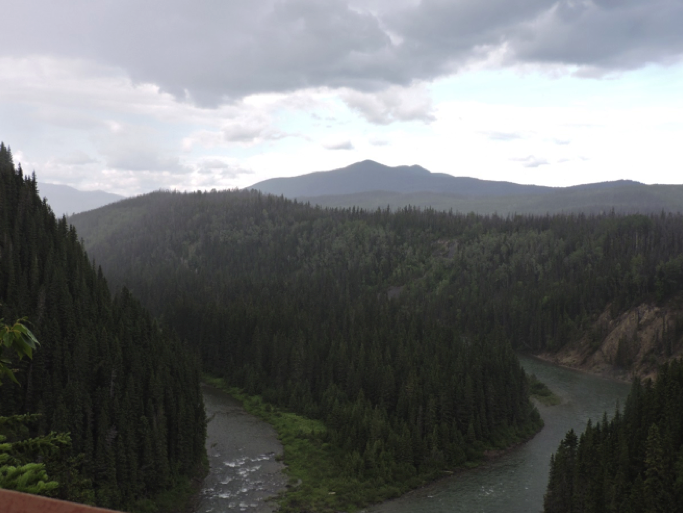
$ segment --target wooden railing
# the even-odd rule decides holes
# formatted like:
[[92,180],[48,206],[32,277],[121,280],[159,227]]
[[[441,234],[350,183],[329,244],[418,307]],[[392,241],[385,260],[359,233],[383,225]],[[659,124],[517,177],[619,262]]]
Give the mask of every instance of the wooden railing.
[[0,489],[0,512],[3,513],[118,513],[111,510],[93,507],[75,503],[7,490]]

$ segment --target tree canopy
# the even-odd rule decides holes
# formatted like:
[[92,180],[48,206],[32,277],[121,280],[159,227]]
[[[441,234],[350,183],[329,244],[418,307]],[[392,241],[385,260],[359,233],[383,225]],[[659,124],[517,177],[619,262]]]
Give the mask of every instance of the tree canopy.
[[15,167],[10,149],[0,143],[0,317],[11,320],[25,315],[32,321],[31,330],[42,345],[32,354],[33,339],[16,325],[4,328],[2,340],[32,359],[3,354],[17,381],[5,380],[0,390],[0,415],[7,417],[28,414],[40,414],[29,426],[28,437],[48,436],[50,432],[70,433],[71,447],[58,458],[45,458],[47,474],[61,485],[50,493],[58,497],[114,508],[128,509],[153,508],[153,497],[197,473],[204,453],[205,418],[199,382],[200,372],[198,355],[169,330],[163,329],[126,289],[112,297],[102,272],[87,256],[74,230],[64,218],[56,220],[48,204],[39,198],[35,176],[25,176],[20,166]]

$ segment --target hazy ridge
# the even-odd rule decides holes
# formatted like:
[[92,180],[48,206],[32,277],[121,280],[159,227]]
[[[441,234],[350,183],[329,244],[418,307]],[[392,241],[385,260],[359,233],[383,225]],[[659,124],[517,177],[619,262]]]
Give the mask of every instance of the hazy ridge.
[[683,203],[683,185],[648,185],[628,180],[584,184],[568,187],[549,187],[453,176],[439,173],[432,173],[420,166],[407,166],[389,167],[370,160],[365,160],[340,169],[286,178],[276,178],[256,183],[248,188],[326,207],[338,208],[355,207],[372,210],[389,206],[395,210],[408,206],[466,213],[473,212],[480,214],[532,214],[579,213],[596,214],[612,211],[623,213],[654,213],[662,211],[679,212]]

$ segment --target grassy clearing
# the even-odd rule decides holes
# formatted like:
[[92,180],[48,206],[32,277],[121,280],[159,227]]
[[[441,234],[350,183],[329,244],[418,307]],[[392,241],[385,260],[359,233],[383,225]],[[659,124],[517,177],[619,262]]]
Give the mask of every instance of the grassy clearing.
[[286,472],[289,477],[287,489],[277,500],[283,512],[324,512],[355,511],[370,504],[380,502],[397,496],[443,475],[439,473],[414,477],[406,482],[398,485],[372,481],[368,482],[343,476],[343,471],[338,462],[344,461],[345,453],[325,442],[326,426],[320,421],[306,418],[265,403],[260,396],[249,396],[240,389],[226,386],[223,380],[205,375],[204,382],[225,391],[242,402],[245,410],[271,424],[277,432],[284,449],[283,462],[287,465]]
[[[277,500],[283,513],[317,512],[322,513],[353,512],[369,505],[397,497],[411,490],[457,472],[478,467],[482,461],[468,461],[460,468],[447,470],[439,469],[419,474],[405,474],[400,482],[388,482],[381,479],[363,480],[349,477],[340,464],[349,455],[326,442],[326,426],[320,421],[307,418],[266,403],[260,396],[248,396],[241,389],[227,386],[223,380],[205,374],[203,378],[205,383],[225,391],[242,403],[246,411],[264,420],[274,427],[283,446],[283,461],[287,467],[285,471],[289,478],[287,489]],[[508,440],[507,447],[522,440]],[[486,448],[482,445],[479,449],[482,457]],[[530,432],[523,440],[534,435]],[[537,426],[533,434],[541,427]]]

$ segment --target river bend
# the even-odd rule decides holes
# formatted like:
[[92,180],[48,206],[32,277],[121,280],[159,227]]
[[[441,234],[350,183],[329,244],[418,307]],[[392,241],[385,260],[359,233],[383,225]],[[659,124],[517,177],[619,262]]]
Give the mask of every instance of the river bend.
[[[612,416],[618,403],[624,403],[630,387],[626,384],[555,366],[528,357],[519,357],[528,374],[534,374],[562,398],[562,404],[550,407],[538,406],[546,426],[530,441],[472,471],[463,472],[407,494],[400,498],[367,509],[366,513],[533,513],[542,511],[544,493],[547,484],[550,458],[569,429],[582,433],[588,418],[599,421],[605,411]],[[272,427],[245,412],[239,402],[220,390],[207,386],[203,389],[208,420],[207,448],[211,469],[204,483],[198,513],[249,512],[264,513],[274,511],[274,504],[266,500],[285,488],[286,480],[276,456],[282,453],[282,448]]]

